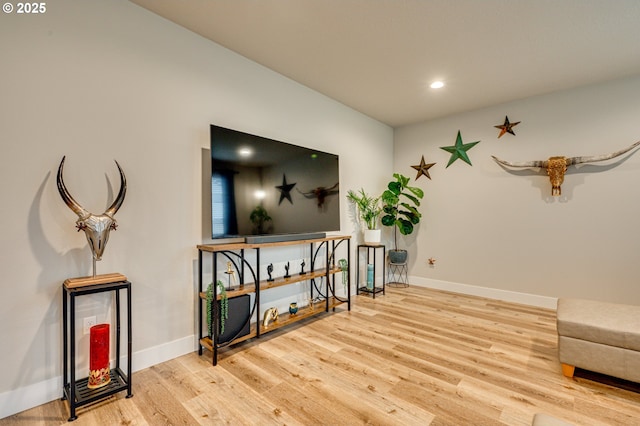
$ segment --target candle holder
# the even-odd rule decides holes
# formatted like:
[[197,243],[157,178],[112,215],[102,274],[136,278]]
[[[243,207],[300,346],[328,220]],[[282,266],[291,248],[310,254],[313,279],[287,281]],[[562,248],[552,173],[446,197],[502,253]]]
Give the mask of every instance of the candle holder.
[[110,324],[99,324],[90,328],[90,372],[87,386],[90,390],[100,388],[110,383],[111,379],[110,374],[109,360],[110,344]]

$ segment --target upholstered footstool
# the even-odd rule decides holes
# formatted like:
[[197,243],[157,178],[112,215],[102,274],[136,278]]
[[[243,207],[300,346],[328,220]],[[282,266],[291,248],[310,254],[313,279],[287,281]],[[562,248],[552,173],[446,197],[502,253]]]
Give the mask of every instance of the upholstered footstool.
[[635,382],[640,382],[640,306],[608,303],[581,299],[562,298],[558,300],[557,313],[558,351],[563,374],[568,377],[573,377],[575,367]]

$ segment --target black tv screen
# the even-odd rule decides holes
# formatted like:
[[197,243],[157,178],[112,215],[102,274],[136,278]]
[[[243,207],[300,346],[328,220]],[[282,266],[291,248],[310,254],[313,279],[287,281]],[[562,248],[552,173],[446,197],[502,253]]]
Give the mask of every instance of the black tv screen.
[[276,236],[271,240],[293,239],[297,236],[340,230],[339,157],[336,155],[230,129],[211,124],[211,151],[212,238],[227,238],[257,236]]

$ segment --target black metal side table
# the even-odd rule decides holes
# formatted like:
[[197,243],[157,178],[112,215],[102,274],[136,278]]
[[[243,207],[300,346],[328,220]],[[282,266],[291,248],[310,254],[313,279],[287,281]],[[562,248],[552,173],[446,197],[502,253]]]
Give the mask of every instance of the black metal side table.
[[[68,422],[77,419],[76,408],[92,403],[120,392],[126,390],[128,399],[133,396],[131,379],[132,371],[132,365],[131,361],[132,351],[131,295],[131,284],[124,276],[117,274],[110,274],[105,276],[98,276],[97,280],[85,279],[86,284],[78,284],[68,279],[62,286],[63,310],[63,392],[62,400],[69,400],[70,416]],[[97,389],[91,389],[87,387],[88,377],[77,380],[75,372],[76,367],[75,308],[75,297],[109,291],[113,291],[115,295],[116,323],[116,367],[110,370],[111,383]],[[123,372],[120,366],[121,340],[121,323],[120,290],[126,290],[127,308],[127,374]],[[115,282],[107,282],[111,276],[120,277],[123,279]]]
[[[356,260],[357,258],[356,281],[356,294],[363,293],[367,293],[372,295],[374,299],[377,293],[385,294],[385,270],[386,248],[383,244],[376,245],[366,244],[361,244],[357,246]],[[373,266],[373,287],[369,289],[365,281],[364,286],[361,286],[360,277],[360,252],[362,248],[366,249],[367,265],[372,264]],[[376,271],[377,263],[376,250],[382,249],[382,287],[375,286]]]

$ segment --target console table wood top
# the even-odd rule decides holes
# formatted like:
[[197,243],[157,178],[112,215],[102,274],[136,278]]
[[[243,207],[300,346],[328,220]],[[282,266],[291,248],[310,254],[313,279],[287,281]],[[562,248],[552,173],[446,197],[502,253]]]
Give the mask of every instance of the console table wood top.
[[256,243],[237,242],[233,243],[209,244],[197,245],[198,250],[209,252],[215,252],[231,250],[250,249],[254,248],[273,247],[295,245],[320,242],[349,239],[352,237],[343,235],[341,236],[328,236],[323,238],[309,239],[295,240],[278,242]]

